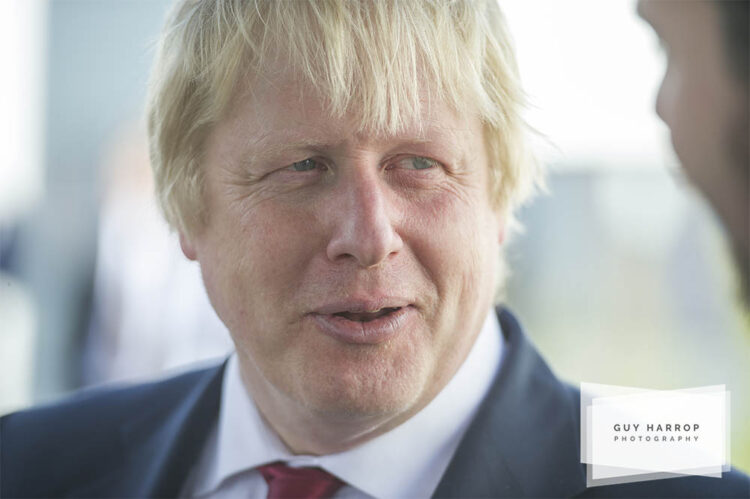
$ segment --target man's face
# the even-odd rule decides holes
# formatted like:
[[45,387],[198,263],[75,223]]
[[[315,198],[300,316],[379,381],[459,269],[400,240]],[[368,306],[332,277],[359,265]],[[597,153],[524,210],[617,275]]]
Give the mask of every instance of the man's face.
[[737,239],[747,239],[747,179],[741,175],[743,165],[737,163],[747,161],[747,156],[737,155],[738,139],[746,141],[748,117],[748,89],[732,73],[722,33],[718,6],[706,1],[639,0],[638,8],[640,15],[652,25],[664,45],[668,60],[668,66],[658,95],[656,107],[659,115],[670,128],[673,145],[688,177],[707,197]]
[[200,262],[205,284],[213,306],[233,336],[245,382],[261,407],[290,407],[330,417],[394,417],[416,411],[433,397],[453,375],[470,348],[492,303],[502,223],[488,196],[488,167],[480,120],[474,117],[458,116],[438,103],[420,117],[424,131],[411,128],[394,135],[359,134],[353,117],[332,118],[309,89],[289,78],[281,85],[262,83],[236,97],[227,116],[216,126],[207,143],[204,165],[208,223],[193,239],[182,238],[185,253]]

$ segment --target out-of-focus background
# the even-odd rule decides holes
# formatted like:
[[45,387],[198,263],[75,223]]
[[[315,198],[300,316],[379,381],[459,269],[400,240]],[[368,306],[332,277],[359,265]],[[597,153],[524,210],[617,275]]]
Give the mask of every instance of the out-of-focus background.
[[[521,211],[525,232],[515,237],[507,250],[512,273],[507,289],[508,302],[555,371],[566,380],[666,389],[726,384],[732,399],[732,462],[750,470],[750,332],[736,300],[736,275],[722,230],[705,202],[684,179],[669,145],[668,132],[651,110],[665,62],[652,32],[635,14],[635,0],[500,0],[515,40],[522,74],[531,105],[527,119],[550,140],[540,143],[540,154],[550,169],[549,192]],[[0,3],[0,55],[7,70],[0,82],[0,414],[56,398],[85,385],[147,378],[224,356],[232,347],[226,331],[209,306],[197,266],[185,260],[154,205],[143,123],[146,82],[158,33],[170,2],[166,0],[5,0]]]

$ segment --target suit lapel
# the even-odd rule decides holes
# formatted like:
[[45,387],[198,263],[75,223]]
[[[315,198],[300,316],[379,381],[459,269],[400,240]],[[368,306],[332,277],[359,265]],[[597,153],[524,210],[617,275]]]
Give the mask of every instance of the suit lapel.
[[216,422],[220,406],[221,388],[225,362],[221,366],[205,372],[203,377],[181,402],[165,415],[165,419],[156,421],[151,417],[128,429],[125,434],[126,441],[143,442],[132,450],[131,457],[140,469],[141,484],[135,495],[141,497],[178,497],[192,467],[197,462],[210,431]]
[[585,489],[585,475],[579,459],[578,403],[574,391],[556,378],[524,335],[515,318],[506,310],[500,309],[498,315],[507,344],[507,350],[499,373],[487,397],[461,443],[435,493],[435,497],[489,497],[552,496],[559,497],[575,495]]
[[178,497],[193,465],[197,462],[209,433],[216,421],[220,405],[222,379],[225,363],[214,367],[169,380],[143,399],[149,402],[148,406],[138,407],[139,413],[132,415],[128,424],[124,425],[121,436],[122,467],[105,476],[101,476],[75,492],[73,496],[101,496],[103,490],[112,496],[145,497]]

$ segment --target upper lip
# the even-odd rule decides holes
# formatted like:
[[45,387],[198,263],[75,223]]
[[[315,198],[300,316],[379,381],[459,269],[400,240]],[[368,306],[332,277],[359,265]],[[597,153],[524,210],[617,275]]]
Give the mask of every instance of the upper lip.
[[399,308],[408,306],[412,304],[410,300],[398,297],[383,297],[377,298],[349,299],[330,302],[313,309],[312,313],[323,315],[331,315],[344,312],[357,313],[376,312],[385,308]]

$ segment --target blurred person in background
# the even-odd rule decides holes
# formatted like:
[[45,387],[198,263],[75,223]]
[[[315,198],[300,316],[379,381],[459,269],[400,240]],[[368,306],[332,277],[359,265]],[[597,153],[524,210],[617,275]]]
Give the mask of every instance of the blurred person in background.
[[232,349],[231,341],[209,302],[202,284],[199,268],[182,256],[177,236],[170,233],[154,198],[145,128],[129,122],[118,128],[102,162],[104,185],[99,222],[91,318],[85,343],[83,378],[85,385],[129,379],[144,379],[187,364],[225,357]]
[[659,37],[666,52],[667,67],[656,102],[656,112],[670,128],[673,146],[689,179],[704,194],[727,229],[738,268],[741,291],[746,308],[750,311],[750,85],[748,78],[749,54],[750,1],[746,0],[703,0],[689,1],[639,0],[638,12],[653,28]]
[[199,262],[210,301],[231,334],[236,350],[225,363],[150,384],[85,392],[55,405],[16,413],[0,419],[2,496],[255,497],[394,497],[743,496],[750,490],[749,478],[733,470],[720,479],[694,477],[588,488],[580,454],[579,391],[557,379],[534,349],[509,311],[492,305],[503,279],[501,249],[517,206],[528,197],[539,176],[527,145],[518,72],[501,14],[494,1],[378,2],[303,2],[184,0],[177,4],[164,32],[153,75],[149,114],[151,157],[158,196],[169,224],[178,231],[184,255]]

